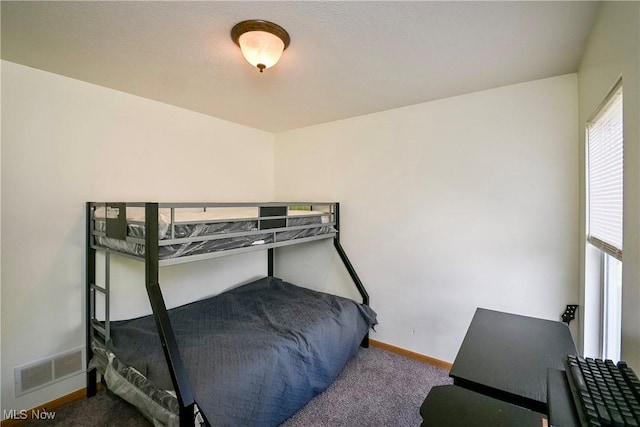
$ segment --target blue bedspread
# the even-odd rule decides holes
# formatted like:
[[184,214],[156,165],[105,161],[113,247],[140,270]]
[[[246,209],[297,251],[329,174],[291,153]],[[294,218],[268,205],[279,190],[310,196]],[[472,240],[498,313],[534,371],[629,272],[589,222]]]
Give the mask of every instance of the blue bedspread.
[[[347,299],[298,287],[276,278],[264,278],[210,298],[170,310],[170,317],[196,401],[213,426],[274,426],[283,422],[329,385],[340,373],[348,359],[356,353],[363,337],[376,322],[376,313],[368,307]],[[121,361],[139,370],[158,388],[173,389],[153,317],[147,317],[112,323],[110,348]]]

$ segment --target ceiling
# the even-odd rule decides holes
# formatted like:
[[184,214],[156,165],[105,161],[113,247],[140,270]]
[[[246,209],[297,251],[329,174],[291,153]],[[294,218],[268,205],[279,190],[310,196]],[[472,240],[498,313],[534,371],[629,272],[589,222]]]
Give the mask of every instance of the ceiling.
[[[277,132],[527,81],[576,72],[598,8],[598,2],[568,1],[465,2],[385,1],[263,1],[59,2],[1,1],[1,55],[3,59],[159,101],[270,132]],[[283,26],[291,35],[291,44],[277,65],[261,74],[245,61],[229,35],[234,23],[251,18],[266,19]]]

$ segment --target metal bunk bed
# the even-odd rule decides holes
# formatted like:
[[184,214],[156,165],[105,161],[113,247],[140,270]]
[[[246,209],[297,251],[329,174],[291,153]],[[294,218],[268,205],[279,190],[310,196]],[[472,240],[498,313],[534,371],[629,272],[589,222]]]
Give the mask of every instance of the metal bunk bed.
[[[205,426],[211,425],[204,414],[198,410],[163,297],[159,280],[159,267],[259,250],[267,250],[268,276],[273,277],[274,248],[329,238],[333,239],[333,244],[362,298],[363,305],[369,305],[369,295],[340,243],[340,227],[339,202],[255,203],[118,203],[88,202],[86,208],[87,231],[86,254],[86,318],[87,362],[93,358],[92,344],[97,341],[106,346],[110,339],[110,258],[111,254],[132,258],[144,262],[146,288],[168,369],[179,406],[179,423],[181,427],[194,426],[199,416]],[[235,218],[213,219],[196,217],[186,221],[188,226],[213,226],[213,230],[185,236],[177,231],[186,223],[179,220],[178,211],[205,211],[226,208],[253,209],[257,214]],[[87,397],[95,396],[97,390],[97,369],[87,366]],[[105,277],[103,286],[98,285],[96,279],[96,252],[104,252]],[[104,294],[104,320],[99,320],[96,315],[96,293]],[[215,226],[230,223],[249,224],[249,229],[222,231]],[[145,215],[132,219],[127,219],[127,210],[137,210]],[[368,332],[360,344],[368,348]],[[191,248],[185,252],[168,250],[177,248]],[[303,210],[297,215],[292,215],[293,210]],[[225,243],[216,247],[216,241]]]

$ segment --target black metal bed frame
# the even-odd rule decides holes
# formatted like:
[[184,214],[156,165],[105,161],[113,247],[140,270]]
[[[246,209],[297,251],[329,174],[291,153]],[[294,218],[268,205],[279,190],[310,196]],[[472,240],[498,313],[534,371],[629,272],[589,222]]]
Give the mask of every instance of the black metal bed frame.
[[[362,298],[363,304],[369,305],[369,296],[340,242],[339,203],[251,203],[205,204],[113,203],[87,202],[86,211],[87,230],[86,251],[86,322],[87,365],[93,356],[92,342],[97,339],[102,340],[105,346],[109,339],[109,254],[124,254],[115,250],[96,245],[94,239],[96,232],[94,225],[93,211],[96,206],[101,205],[114,209],[117,214],[111,231],[112,235],[121,240],[126,240],[126,209],[127,205],[144,206],[145,214],[145,258],[138,258],[145,263],[145,280],[147,292],[179,406],[180,427],[194,426],[197,415],[201,416],[205,425],[210,426],[205,414],[199,411],[188,381],[186,371],[169,318],[159,282],[159,208],[167,206],[174,208],[200,206],[220,207],[249,206],[260,208],[260,219],[269,224],[262,229],[271,229],[281,227],[284,222],[282,214],[290,206],[307,206],[320,205],[332,207],[333,225],[335,232],[319,238],[333,238],[333,244]],[[105,272],[107,279],[104,288],[96,284],[96,251],[105,252]],[[97,391],[97,369],[87,367],[87,397],[93,397]],[[259,248],[267,251],[267,276],[273,276],[274,248],[282,245],[275,242],[263,245]],[[105,322],[98,321],[95,316],[95,301],[96,291],[105,295]],[[361,346],[369,347],[369,333],[363,339]],[[304,243],[304,238],[300,242],[290,241],[285,244]],[[107,224],[106,236],[111,233]],[[233,254],[245,251],[235,249]],[[247,251],[256,249],[246,247]]]

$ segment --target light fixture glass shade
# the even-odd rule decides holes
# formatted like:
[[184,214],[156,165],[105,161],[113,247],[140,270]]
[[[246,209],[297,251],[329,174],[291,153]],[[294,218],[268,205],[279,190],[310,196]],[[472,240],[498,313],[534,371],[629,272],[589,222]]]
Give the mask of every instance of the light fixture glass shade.
[[277,24],[268,21],[252,19],[243,21],[236,24],[231,30],[231,38],[235,44],[239,46],[246,60],[252,65],[256,67],[262,72],[265,68],[269,68],[276,64],[280,58],[283,52],[290,45],[290,37],[286,30]]
[[251,64],[261,70],[271,67],[277,63],[281,56],[285,48],[284,42],[277,36],[268,32],[262,31],[250,31],[240,35],[238,41],[242,52],[246,60]]

